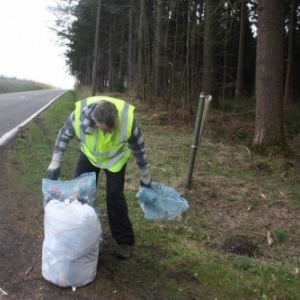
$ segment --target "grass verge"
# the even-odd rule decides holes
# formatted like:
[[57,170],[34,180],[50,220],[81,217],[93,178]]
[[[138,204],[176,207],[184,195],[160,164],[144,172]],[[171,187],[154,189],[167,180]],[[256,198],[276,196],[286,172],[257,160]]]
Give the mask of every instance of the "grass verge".
[[55,88],[49,85],[29,80],[13,78],[8,78],[0,75],[0,94],[7,93],[25,92],[27,91],[40,90],[53,88]]

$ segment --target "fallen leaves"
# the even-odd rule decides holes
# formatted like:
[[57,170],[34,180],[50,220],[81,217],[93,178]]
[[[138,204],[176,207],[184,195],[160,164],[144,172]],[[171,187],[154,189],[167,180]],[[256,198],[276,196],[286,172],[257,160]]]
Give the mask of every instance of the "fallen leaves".
[[269,246],[273,245],[274,244],[274,240],[269,230],[267,233],[267,241]]
[[0,297],[1,295],[0,300],[2,297],[2,295],[7,295],[8,295],[1,287],[0,289],[1,294]]
[[267,196],[265,194],[261,193],[261,195],[260,195],[263,199],[267,199]]

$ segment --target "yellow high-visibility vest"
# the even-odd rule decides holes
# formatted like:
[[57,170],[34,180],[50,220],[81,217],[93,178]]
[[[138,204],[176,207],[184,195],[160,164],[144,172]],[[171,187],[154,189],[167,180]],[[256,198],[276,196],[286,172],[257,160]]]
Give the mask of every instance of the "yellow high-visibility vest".
[[[81,143],[81,150],[88,158],[93,165],[102,169],[107,169],[113,172],[118,172],[123,167],[130,157],[130,151],[127,142],[131,135],[134,114],[133,114],[135,107],[122,100],[111,97],[101,96],[95,96],[76,102],[75,107],[75,113],[74,122],[75,132]],[[84,133],[80,125],[80,116],[83,108],[99,101],[108,101],[114,104],[118,111],[118,122],[117,126],[112,133],[104,133],[97,127],[94,128],[91,134]]]

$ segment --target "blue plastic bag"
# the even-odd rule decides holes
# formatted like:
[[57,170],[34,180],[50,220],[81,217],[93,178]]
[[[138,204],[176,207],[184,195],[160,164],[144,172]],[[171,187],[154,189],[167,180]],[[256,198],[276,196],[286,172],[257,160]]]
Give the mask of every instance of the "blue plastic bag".
[[67,181],[53,180],[47,179],[43,179],[42,184],[42,188],[44,200],[44,208],[50,200],[55,200],[63,201],[68,200],[71,202],[77,200],[83,204],[88,204],[93,207],[95,206],[96,192],[96,176],[94,172],[88,172],[90,173],[85,173],[74,179]]
[[[57,200],[63,202],[72,203],[73,201],[77,201],[82,204],[87,204],[92,207],[93,207],[98,217],[99,221],[101,220],[101,215],[100,211],[96,205],[96,176],[95,172],[87,172],[71,180],[66,181],[45,179],[45,177],[42,181],[43,200],[44,210],[46,206],[51,200]],[[102,249],[103,241],[103,234],[100,240],[100,250]]]
[[187,200],[180,196],[180,194],[174,189],[165,185],[157,183],[152,182],[150,188],[145,187],[141,187],[136,195],[139,200],[140,207],[144,213],[144,217],[149,220],[168,221],[173,219],[181,215],[185,211],[190,207]]

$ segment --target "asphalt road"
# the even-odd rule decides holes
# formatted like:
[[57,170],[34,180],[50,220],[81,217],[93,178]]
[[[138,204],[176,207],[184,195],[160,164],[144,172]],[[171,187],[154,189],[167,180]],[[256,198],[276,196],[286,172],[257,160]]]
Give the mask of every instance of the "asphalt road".
[[63,89],[53,89],[49,90],[41,90],[29,92],[24,92],[4,94],[0,94],[0,146],[3,144],[19,130],[17,129],[25,125],[33,119],[37,115],[58,98],[63,94],[69,90]]

